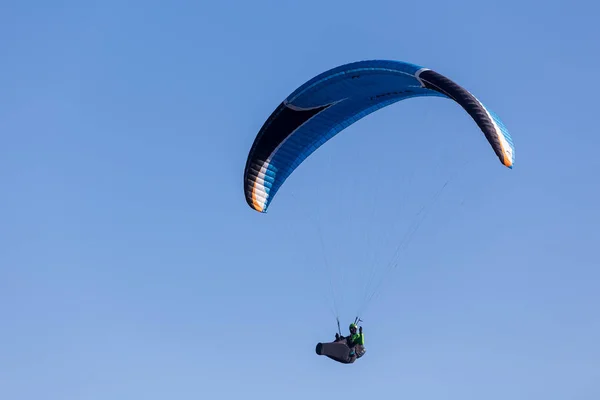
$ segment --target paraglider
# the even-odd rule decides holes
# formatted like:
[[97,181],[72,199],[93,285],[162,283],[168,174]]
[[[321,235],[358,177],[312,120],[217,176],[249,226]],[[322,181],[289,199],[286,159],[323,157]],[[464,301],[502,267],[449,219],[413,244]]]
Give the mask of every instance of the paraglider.
[[350,335],[346,337],[340,335],[340,333],[336,333],[335,337],[335,341],[327,343],[318,343],[315,350],[318,355],[323,355],[338,362],[346,364],[353,364],[357,359],[362,357],[366,352],[364,335],[362,326],[359,327],[359,333],[357,333],[357,326],[356,322],[349,325]]
[[[368,60],[342,65],[321,73],[303,84],[282,101],[265,122],[255,138],[248,155],[244,171],[243,184],[246,202],[255,211],[266,213],[277,193],[289,176],[314,152],[333,137],[354,123],[368,115],[393,104],[410,98],[431,96],[450,99],[460,106],[473,120],[483,134],[502,165],[512,169],[515,159],[515,150],[511,136],[499,117],[464,88],[443,75],[428,68],[402,61]],[[317,354],[326,356],[341,363],[351,364],[365,354],[364,338],[361,326],[358,333],[356,322],[350,326],[351,335],[344,337],[338,333],[334,342],[318,343],[315,350]],[[432,135],[433,140],[453,140],[446,134]]]

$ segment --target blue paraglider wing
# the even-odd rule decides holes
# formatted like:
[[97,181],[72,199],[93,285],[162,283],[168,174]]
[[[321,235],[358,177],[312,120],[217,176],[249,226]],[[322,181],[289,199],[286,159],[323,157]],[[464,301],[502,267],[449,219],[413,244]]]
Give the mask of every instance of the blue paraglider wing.
[[327,71],[313,78],[298,88],[281,103],[266,121],[257,135],[249,153],[244,174],[244,188],[247,204],[258,212],[265,212],[279,189],[292,172],[314,151],[345,128],[367,115],[396,102],[413,97],[434,96],[452,99],[470,115],[482,131],[502,164],[512,169],[514,161],[514,147],[511,137],[500,119],[465,89],[435,71],[413,64],[396,61],[374,60],[346,64]]

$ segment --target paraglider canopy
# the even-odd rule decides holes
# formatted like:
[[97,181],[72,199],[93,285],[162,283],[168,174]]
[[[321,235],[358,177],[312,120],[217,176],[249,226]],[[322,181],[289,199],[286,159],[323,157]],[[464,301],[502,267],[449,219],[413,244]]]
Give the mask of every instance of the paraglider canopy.
[[399,61],[373,60],[355,62],[337,67],[323,73],[306,82],[287,97],[273,112],[259,131],[249,152],[244,173],[244,190],[247,203],[252,209],[265,213],[277,192],[293,171],[314,151],[345,128],[371,113],[399,101],[415,97],[432,96],[448,98],[459,104],[472,118],[485,136],[499,160],[504,166],[512,168],[515,156],[513,142],[504,125],[494,113],[464,88],[446,77],[430,69],[418,65]]

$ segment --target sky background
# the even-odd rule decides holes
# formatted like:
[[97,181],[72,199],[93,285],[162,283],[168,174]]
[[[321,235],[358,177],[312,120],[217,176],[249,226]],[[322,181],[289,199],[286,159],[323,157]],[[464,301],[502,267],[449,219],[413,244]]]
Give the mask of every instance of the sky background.
[[[382,1],[199,1],[24,1],[0,3],[0,396],[5,400],[112,399],[316,399],[347,398],[437,400],[600,399],[600,263],[598,259],[600,207],[597,113],[600,57],[597,1],[414,2]],[[255,213],[244,201],[242,175],[247,153],[260,126],[281,100],[310,77],[342,63],[375,58],[403,60],[432,68],[462,84],[502,117],[514,138],[517,159],[513,171],[503,167],[467,113],[445,99],[413,99],[387,108],[356,123],[309,158],[286,183],[266,214]],[[342,365],[314,354],[315,343],[330,340],[336,331],[327,266],[336,267],[340,316],[345,334],[364,283],[361,272],[382,271],[417,211],[448,180],[445,191],[428,211],[382,289],[362,316],[368,354],[352,366]]]

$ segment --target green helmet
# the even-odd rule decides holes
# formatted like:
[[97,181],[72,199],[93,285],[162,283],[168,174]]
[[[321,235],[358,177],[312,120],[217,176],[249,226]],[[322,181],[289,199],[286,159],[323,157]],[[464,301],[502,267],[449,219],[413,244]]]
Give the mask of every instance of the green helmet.
[[357,328],[356,324],[352,323],[353,324],[350,324],[349,328],[350,330],[354,328]]

